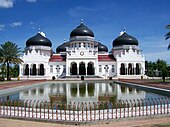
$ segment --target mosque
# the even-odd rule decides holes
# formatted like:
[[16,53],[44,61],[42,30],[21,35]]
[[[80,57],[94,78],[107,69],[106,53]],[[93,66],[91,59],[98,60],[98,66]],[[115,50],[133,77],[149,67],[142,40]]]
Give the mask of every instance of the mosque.
[[109,52],[107,46],[103,44],[99,41],[96,41],[93,31],[90,29],[81,21],[80,25],[71,31],[69,41],[63,43],[56,48],[56,53],[52,49],[52,42],[46,37],[44,33],[40,31],[34,36],[28,39],[26,42],[25,52],[21,58],[23,62],[20,66],[20,72],[19,74],[21,79],[53,79],[71,77],[78,77],[82,76],[86,77],[119,78],[126,78],[130,79],[134,78],[136,79],[140,78],[145,75],[145,57],[141,54],[141,50],[138,45],[139,44],[138,40],[134,37],[128,34],[125,30],[120,32],[119,36],[112,41],[112,48]]

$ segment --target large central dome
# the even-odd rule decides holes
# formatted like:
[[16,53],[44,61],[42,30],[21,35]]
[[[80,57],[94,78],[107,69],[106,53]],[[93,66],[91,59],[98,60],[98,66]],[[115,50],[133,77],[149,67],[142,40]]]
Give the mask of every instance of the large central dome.
[[85,26],[82,21],[81,24],[70,33],[70,37],[79,36],[87,36],[94,37],[94,32],[93,34],[92,30],[91,30],[86,26]]

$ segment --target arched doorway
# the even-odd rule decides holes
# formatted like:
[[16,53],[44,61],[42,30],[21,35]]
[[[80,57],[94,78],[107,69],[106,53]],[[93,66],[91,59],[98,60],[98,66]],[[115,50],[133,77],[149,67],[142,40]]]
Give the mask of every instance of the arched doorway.
[[86,69],[84,61],[83,63],[82,61],[79,65],[79,75],[86,75]]
[[39,75],[43,76],[44,74],[44,65],[42,64],[40,64],[40,71]]
[[87,68],[87,75],[94,75],[94,66],[92,62],[89,62]]
[[120,73],[120,75],[125,75],[125,66],[122,62],[121,64]]
[[33,64],[32,73],[32,75],[36,75],[36,64]]
[[136,63],[136,75],[139,75],[140,74],[140,70],[139,63]]
[[25,69],[25,75],[29,75],[29,66],[30,65],[26,64]]
[[72,64],[71,62],[71,66],[70,71],[71,75],[77,75],[77,63],[73,62]]
[[133,70],[132,65],[130,62],[128,65],[128,75],[132,75],[133,74]]

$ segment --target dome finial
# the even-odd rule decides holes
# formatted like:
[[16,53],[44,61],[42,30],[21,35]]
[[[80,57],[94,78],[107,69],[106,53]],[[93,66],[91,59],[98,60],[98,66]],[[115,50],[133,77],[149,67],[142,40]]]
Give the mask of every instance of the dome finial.
[[39,26],[38,31],[39,34],[41,32],[41,28]]
[[124,26],[123,31],[125,34],[126,32],[126,28]]
[[119,36],[122,36],[125,32],[126,34],[126,28],[124,27],[122,28],[121,29]]
[[38,29],[38,33],[42,35],[44,37],[46,37],[45,33],[41,31],[41,30],[40,26]]
[[83,24],[83,19],[79,20],[81,21],[81,24]]

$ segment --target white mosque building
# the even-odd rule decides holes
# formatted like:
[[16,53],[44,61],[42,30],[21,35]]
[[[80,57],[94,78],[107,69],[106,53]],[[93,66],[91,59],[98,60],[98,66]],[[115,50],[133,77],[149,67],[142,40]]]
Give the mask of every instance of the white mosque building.
[[107,47],[99,41],[96,41],[93,31],[91,30],[81,22],[75,29],[71,31],[69,41],[64,43],[60,45],[56,48],[56,53],[53,52],[52,47],[52,42],[47,38],[43,32],[38,32],[38,34],[30,38],[26,41],[25,54],[20,58],[24,61],[20,66],[20,78],[22,79],[26,78],[35,79],[46,79],[71,77],[77,77],[81,76],[90,77],[97,77],[110,78],[108,77],[117,78],[141,78],[145,73],[145,59],[141,52],[141,51],[138,45],[139,44],[138,40],[134,37],[128,35],[126,31],[122,31],[118,37],[113,41],[111,50],[109,53]]

